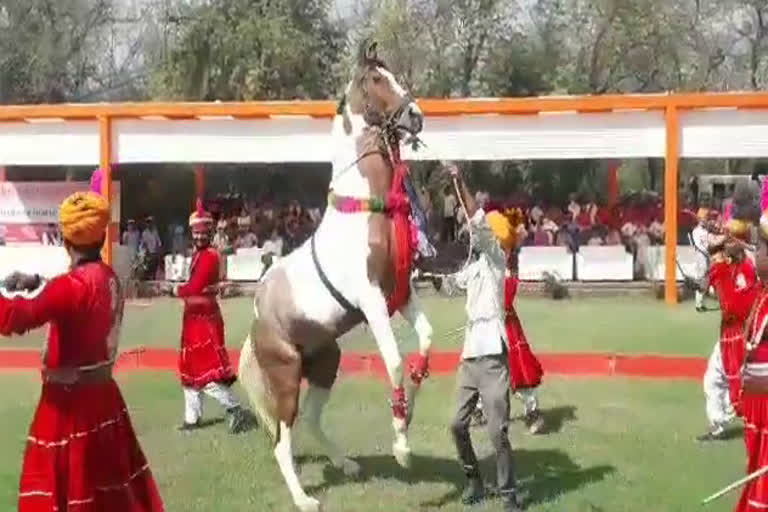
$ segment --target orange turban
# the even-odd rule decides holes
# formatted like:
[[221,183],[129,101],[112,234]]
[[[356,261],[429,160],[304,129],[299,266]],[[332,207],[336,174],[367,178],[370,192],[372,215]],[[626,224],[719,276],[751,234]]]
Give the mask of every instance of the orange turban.
[[505,215],[496,211],[486,213],[486,219],[491,230],[497,238],[504,249],[510,250],[514,246],[516,241],[516,233]]
[[109,223],[111,214],[107,200],[100,195],[90,192],[77,192],[65,199],[60,207],[60,221],[63,238],[77,247],[87,247],[97,245],[103,241],[106,229]]

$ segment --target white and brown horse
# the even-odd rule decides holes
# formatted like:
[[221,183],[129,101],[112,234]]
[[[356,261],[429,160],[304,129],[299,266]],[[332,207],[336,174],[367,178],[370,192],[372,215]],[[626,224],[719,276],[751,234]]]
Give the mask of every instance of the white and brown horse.
[[321,429],[320,418],[337,374],[340,358],[338,337],[364,321],[369,325],[387,369],[393,392],[392,406],[394,435],[393,452],[401,466],[409,466],[407,400],[405,396],[403,358],[390,323],[390,314],[398,310],[414,328],[419,338],[419,360],[409,376],[417,386],[426,375],[433,328],[418,305],[409,281],[413,245],[408,222],[408,199],[401,191],[406,167],[399,160],[399,136],[415,136],[423,127],[423,113],[376,55],[376,44],[365,44],[361,49],[354,76],[346,90],[333,125],[332,136],[335,150],[328,208],[312,239],[269,269],[259,286],[254,301],[255,319],[240,356],[240,381],[248,392],[262,424],[275,441],[274,454],[296,506],[304,512],[320,510],[319,502],[305,493],[296,474],[291,445],[292,431],[297,417],[301,379],[309,381],[302,412],[308,428],[325,451],[332,464],[352,476],[360,469]]

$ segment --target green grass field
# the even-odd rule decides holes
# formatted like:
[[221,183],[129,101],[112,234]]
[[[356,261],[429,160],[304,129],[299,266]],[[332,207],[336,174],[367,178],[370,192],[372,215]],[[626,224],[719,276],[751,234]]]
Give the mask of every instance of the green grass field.
[[[539,352],[591,352],[648,353],[700,356],[708,355],[717,339],[719,313],[696,314],[689,302],[671,310],[663,302],[648,298],[628,298],[580,299],[557,302],[545,299],[523,298],[518,301],[518,309],[529,339]],[[149,307],[131,305],[126,308],[121,344],[123,351],[138,347],[178,347],[182,309],[180,300],[158,299]],[[461,337],[447,334],[464,324],[464,305],[461,298],[448,298],[428,294],[420,300],[434,327],[436,350],[460,351]],[[240,298],[222,301],[222,308],[225,319],[227,343],[234,348],[240,348],[250,326],[252,298]],[[376,347],[366,328],[361,327],[347,334],[341,342],[344,350],[375,351]],[[0,340],[5,348],[34,348],[41,345],[44,331],[40,330],[23,337]],[[415,350],[417,346],[416,336],[398,314],[394,322],[397,337],[401,340],[405,351]]]
[[[533,512],[696,511],[702,498],[743,475],[745,460],[743,442],[737,425],[729,441],[703,447],[692,440],[705,426],[703,397],[699,381],[561,378],[548,376],[541,390],[541,403],[552,431],[544,436],[529,436],[518,421],[509,433],[516,451],[520,479],[531,495]],[[453,410],[453,377],[431,378],[420,395],[410,439],[415,458],[411,470],[400,469],[390,454],[391,436],[387,387],[382,381],[360,378],[342,378],[324,417],[328,430],[364,468],[359,480],[346,480],[317,456],[312,442],[299,433],[297,447],[303,484],[331,511],[377,511],[464,510],[457,500],[462,479],[447,429]],[[181,419],[183,404],[179,386],[173,374],[144,372],[118,376],[142,443],[170,512],[249,511],[292,511],[292,505],[263,433],[257,430],[238,436],[229,436],[223,423],[185,436],[174,429]],[[694,314],[688,305],[671,311],[658,302],[633,298],[561,302],[522,299],[519,309],[532,342],[542,351],[585,351],[707,355],[716,338],[717,314]],[[0,442],[0,511],[15,509],[19,469],[28,426],[39,391],[39,378],[32,373],[0,373],[0,414],[4,426]],[[176,302],[160,301],[149,308],[131,307],[126,313],[122,346],[176,346],[181,309]],[[459,325],[463,317],[461,301],[434,297],[423,300],[437,330],[436,344],[443,350],[458,349],[459,340],[439,336]],[[238,346],[250,320],[248,299],[225,301],[229,344]],[[372,340],[362,329],[348,335],[344,346],[356,350],[375,350]],[[492,451],[482,428],[474,433],[479,457],[488,457]],[[40,334],[4,341],[15,347],[37,347]],[[703,510],[731,510],[738,492]],[[216,405],[208,401],[206,412],[211,419],[222,415]],[[500,509],[494,502],[472,509],[481,512]],[[410,334],[403,336],[408,349],[416,342]],[[513,412],[518,413],[521,405],[513,401]],[[398,332],[407,333],[398,320]]]

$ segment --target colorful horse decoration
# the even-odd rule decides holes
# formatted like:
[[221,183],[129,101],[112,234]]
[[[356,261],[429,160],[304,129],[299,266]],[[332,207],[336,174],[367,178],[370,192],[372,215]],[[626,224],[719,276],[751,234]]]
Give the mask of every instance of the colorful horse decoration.
[[[407,432],[415,391],[426,376],[433,329],[416,300],[410,281],[414,253],[423,246],[412,216],[408,168],[400,159],[400,143],[403,138],[414,140],[423,127],[423,113],[377,55],[376,43],[362,45],[356,70],[340,102],[332,133],[335,149],[328,207],[320,224],[311,239],[268,270],[255,293],[253,325],[242,349],[239,376],[265,429],[274,441],[274,455],[296,506],[303,512],[320,511],[320,503],[307,495],[301,485],[294,466],[291,439],[298,412],[301,379],[309,381],[302,410],[308,428],[333,464],[351,476],[360,469],[321,429],[320,418],[337,375],[340,360],[339,337],[363,321],[369,325],[387,369],[392,388],[393,452],[399,464],[408,468],[410,460]],[[417,332],[420,352],[408,377],[404,376],[403,359],[389,319],[398,310]],[[413,383],[411,396],[406,396],[404,380],[409,377]]]

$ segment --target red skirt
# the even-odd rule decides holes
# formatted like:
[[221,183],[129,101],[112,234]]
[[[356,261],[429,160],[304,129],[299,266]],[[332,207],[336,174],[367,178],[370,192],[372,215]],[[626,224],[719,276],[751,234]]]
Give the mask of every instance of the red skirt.
[[738,416],[742,416],[741,391],[741,371],[745,356],[745,348],[744,329],[743,324],[737,324],[735,325],[724,325],[721,332],[720,339],[720,347],[722,358],[724,371],[728,380],[730,400]]
[[20,483],[19,512],[159,512],[165,509],[146,459],[137,441],[126,406],[116,383],[110,380],[102,383],[72,386],[44,383],[39,404],[29,432]]
[[[747,467],[747,475],[768,464],[768,394],[751,394],[745,393],[742,397],[742,401],[745,426],[745,442],[748,462]],[[736,508],[736,512],[764,512],[768,507],[768,475],[763,475],[745,486],[739,503]]]
[[210,383],[214,382],[230,385],[236,381],[236,376],[229,359],[224,340],[224,324],[220,312],[209,314],[192,314],[184,312],[179,367],[182,386],[191,388],[201,389]]
[[509,341],[509,362],[510,368],[511,386],[513,390],[522,389],[534,388],[538,387],[541,383],[543,375],[543,370],[539,361],[533,353],[524,332],[519,317],[512,307],[507,315],[506,326],[506,330]]

